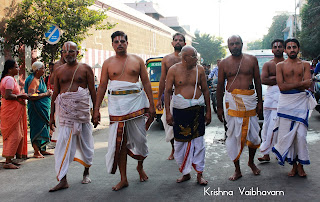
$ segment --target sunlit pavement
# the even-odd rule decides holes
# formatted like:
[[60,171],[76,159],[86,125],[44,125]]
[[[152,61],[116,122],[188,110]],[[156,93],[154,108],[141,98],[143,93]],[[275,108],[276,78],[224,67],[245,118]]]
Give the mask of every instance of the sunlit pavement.
[[[320,178],[319,171],[320,161],[318,157],[320,134],[316,131],[320,131],[320,114],[314,111],[310,121],[310,127],[308,134],[309,151],[312,164],[304,167],[308,178],[294,177],[288,177],[287,173],[292,169],[289,164],[282,166],[278,165],[274,155],[271,154],[271,163],[261,164],[254,160],[261,171],[261,176],[254,176],[247,165],[248,151],[246,147],[240,159],[243,177],[233,183],[227,178],[234,173],[234,165],[227,155],[226,149],[223,141],[224,135],[223,126],[213,113],[212,123],[206,129],[205,139],[206,143],[206,165],[204,176],[210,183],[204,187],[196,184],[196,172],[192,171],[192,180],[178,184],[174,181],[181,176],[175,161],[166,160],[171,150],[170,144],[165,142],[164,132],[160,128],[159,123],[154,123],[148,133],[149,156],[145,161],[145,170],[149,177],[148,182],[140,182],[136,168],[137,162],[129,157],[127,171],[129,186],[117,192],[110,189],[119,182],[120,176],[118,170],[115,175],[107,174],[105,166],[105,155],[107,151],[108,127],[106,115],[102,122],[104,126],[94,132],[95,146],[94,162],[90,170],[92,183],[85,185],[81,184],[83,168],[81,164],[74,162],[70,166],[68,174],[69,189],[49,194],[48,190],[57,184],[54,168],[54,157],[50,156],[40,160],[31,158],[24,162],[19,170],[8,170],[0,169],[1,187],[0,191],[1,201],[207,201],[220,200],[224,201],[231,200],[271,200],[275,201],[286,200],[317,200],[320,195]],[[261,157],[261,152],[257,151],[256,157]]]

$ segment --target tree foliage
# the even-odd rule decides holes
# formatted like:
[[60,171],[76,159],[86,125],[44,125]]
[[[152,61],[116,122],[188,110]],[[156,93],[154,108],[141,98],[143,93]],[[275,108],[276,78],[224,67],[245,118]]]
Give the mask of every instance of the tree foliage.
[[286,14],[282,14],[273,17],[273,21],[268,31],[268,35],[264,35],[262,42],[262,49],[270,49],[271,47],[271,42],[275,39],[283,39],[284,37],[284,35],[282,31],[286,28],[286,22],[289,16]]
[[257,41],[250,42],[247,44],[248,48],[248,50],[257,50],[262,49],[262,40],[255,40]]
[[302,25],[302,29],[300,33],[300,37],[301,49],[303,56],[309,58],[309,59],[314,58],[320,55],[320,1],[318,0],[308,0],[308,3],[304,5],[304,6],[301,13]]
[[[72,41],[79,44],[89,35],[88,32],[91,28],[100,29],[109,29],[116,25],[114,25],[107,22],[103,24],[103,22],[107,17],[106,10],[95,10],[88,8],[94,4],[95,0],[24,0],[19,5],[13,4],[6,10],[6,17],[4,17],[0,23],[5,28],[0,30],[0,37],[5,38],[0,43],[3,49],[9,50],[14,56],[18,56],[20,47],[24,45],[29,46],[33,49],[41,49],[41,61],[48,62],[57,59],[59,50],[66,41]],[[58,43],[54,45],[51,45],[46,42],[44,34],[48,31],[51,25],[56,25],[61,29],[63,33]]]
[[209,64],[214,64],[218,58],[219,59],[220,59],[225,57],[226,53],[225,47],[222,46],[223,40],[222,38],[218,37],[212,36],[209,34],[204,34],[200,35],[200,33],[195,33],[195,37],[196,37],[193,41],[193,45],[201,55],[201,56],[204,60],[204,63]]

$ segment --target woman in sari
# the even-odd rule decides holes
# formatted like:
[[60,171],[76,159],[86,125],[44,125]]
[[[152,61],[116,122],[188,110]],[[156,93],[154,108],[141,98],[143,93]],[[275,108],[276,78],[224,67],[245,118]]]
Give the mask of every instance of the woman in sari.
[[5,63],[1,78],[0,89],[2,97],[1,100],[1,130],[3,137],[3,149],[2,156],[6,158],[6,161],[2,168],[9,169],[18,169],[20,164],[16,162],[12,161],[12,160],[16,154],[16,158],[27,158],[27,119],[25,103],[25,99],[29,99],[27,94],[20,94],[19,86],[14,76],[18,74],[19,68],[17,64],[14,60],[9,59]]
[[44,64],[41,62],[36,62],[32,64],[32,73],[28,77],[25,82],[25,92],[29,94],[28,109],[28,113],[30,125],[30,137],[32,145],[34,149],[34,158],[44,158],[43,154],[44,155],[51,155],[53,154],[46,151],[46,145],[50,142],[50,138],[49,131],[50,133],[49,122],[50,109],[52,90],[48,90],[44,81],[43,77],[42,77],[45,71]]

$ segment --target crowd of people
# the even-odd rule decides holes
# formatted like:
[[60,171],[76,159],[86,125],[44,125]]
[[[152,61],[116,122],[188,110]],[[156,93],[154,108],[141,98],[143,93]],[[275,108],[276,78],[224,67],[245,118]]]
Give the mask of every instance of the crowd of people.
[[[143,167],[144,160],[148,156],[147,131],[155,116],[155,109],[164,110],[162,118],[165,130],[166,141],[171,142],[172,148],[168,160],[175,159],[182,174],[175,182],[180,183],[191,179],[190,173],[193,166],[198,175],[196,181],[201,185],[209,184],[203,177],[205,166],[205,128],[211,121],[210,97],[207,80],[217,80],[217,115],[219,120],[226,125],[226,146],[227,152],[235,167],[235,172],[228,179],[234,181],[242,177],[240,166],[240,157],[245,145],[249,148],[248,165],[256,176],[262,172],[254,163],[255,153],[259,147],[263,156],[257,159],[261,161],[270,161],[269,152],[274,152],[281,166],[286,161],[293,166],[288,176],[298,175],[302,177],[307,176],[302,166],[310,163],[306,140],[309,110],[313,109],[316,103],[311,94],[307,91],[312,81],[309,63],[301,60],[297,57],[300,45],[297,39],[274,40],[271,45],[274,56],[272,60],[263,65],[261,77],[256,56],[242,53],[243,42],[240,36],[236,35],[229,37],[227,42],[231,55],[217,63],[217,67],[210,72],[210,68],[198,64],[198,53],[194,47],[186,45],[185,38],[182,34],[178,33],[173,36],[172,44],[174,52],[164,57],[162,63],[157,105],[154,104],[150,81],[144,62],[139,56],[127,53],[128,37],[123,31],[116,31],[111,36],[112,46],[116,54],[103,62],[100,84],[96,92],[95,85],[95,78],[89,65],[77,61],[78,45],[70,41],[63,44],[60,61],[49,64],[51,75],[43,79],[45,67],[42,62],[33,62],[32,72],[25,81],[25,93],[21,93],[15,77],[20,69],[14,60],[6,60],[1,78],[0,90],[2,95],[1,112],[1,130],[3,137],[3,157],[7,158],[3,167],[7,169],[19,169],[19,164],[13,158],[27,158],[27,105],[30,128],[30,136],[35,158],[42,158],[53,153],[46,151],[46,145],[52,140],[56,141],[55,154],[55,168],[58,184],[49,191],[52,192],[68,188],[67,175],[69,165],[73,160],[81,163],[84,167],[82,184],[90,184],[89,171],[94,153],[94,144],[92,134],[92,123],[95,128],[101,121],[100,108],[104,95],[108,93],[108,107],[110,119],[108,150],[106,157],[107,172],[114,174],[119,167],[121,179],[111,190],[117,191],[129,185],[126,172],[128,155],[137,160],[137,169],[141,183],[149,179]],[[261,134],[262,142],[259,135],[260,129],[257,118],[265,116]],[[269,86],[263,103],[261,84]],[[285,51],[288,56],[287,60],[282,56]],[[313,71],[317,71],[318,64]],[[92,119],[90,112],[92,107]]]

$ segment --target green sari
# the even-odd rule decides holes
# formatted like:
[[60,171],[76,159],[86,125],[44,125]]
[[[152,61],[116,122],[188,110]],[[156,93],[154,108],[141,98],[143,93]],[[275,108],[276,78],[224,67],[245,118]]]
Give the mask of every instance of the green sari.
[[[49,121],[51,102],[51,97],[45,97],[38,100],[33,101],[29,100],[27,105],[28,109],[28,113],[30,125],[30,136],[31,142],[32,144],[36,144],[41,151],[45,151],[46,149],[46,145],[50,142],[50,138],[49,131],[50,133]],[[39,81],[39,87],[36,93],[40,94],[43,93],[47,92],[47,88],[45,83],[42,77],[40,77]],[[28,93],[28,89],[30,85],[34,78],[34,74],[32,73],[26,80],[24,89],[26,93]]]

